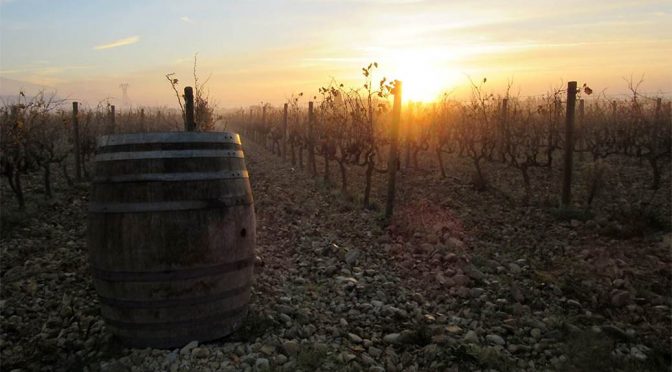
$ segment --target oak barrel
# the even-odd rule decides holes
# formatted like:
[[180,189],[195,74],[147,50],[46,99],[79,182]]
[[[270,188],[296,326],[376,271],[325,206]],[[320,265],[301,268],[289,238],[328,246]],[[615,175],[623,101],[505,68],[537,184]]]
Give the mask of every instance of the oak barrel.
[[178,347],[193,340],[204,341],[226,336],[240,325],[247,312],[254,264],[255,220],[252,195],[239,135],[233,133],[170,132],[109,135],[98,138],[89,208],[88,241],[91,269],[103,316],[109,329],[128,345],[139,347]]

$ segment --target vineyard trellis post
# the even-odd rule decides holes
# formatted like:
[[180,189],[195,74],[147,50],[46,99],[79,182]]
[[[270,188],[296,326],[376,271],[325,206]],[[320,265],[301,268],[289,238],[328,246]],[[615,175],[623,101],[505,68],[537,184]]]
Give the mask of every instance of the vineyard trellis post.
[[389,222],[393,214],[396,180],[396,174],[399,156],[398,149],[398,138],[401,112],[402,86],[402,82],[395,79],[393,91],[394,96],[393,115],[390,131],[391,139],[390,150],[388,158],[388,164],[387,168],[388,174],[388,185],[386,205],[385,218]]
[[283,119],[282,140],[283,141],[282,146],[282,157],[283,161],[286,161],[287,141],[287,137],[288,115],[288,105],[286,102],[284,105],[283,115]]
[[584,99],[579,99],[578,128],[578,134],[577,139],[579,143],[579,161],[583,161],[585,152],[583,151],[585,143],[585,135],[586,137],[585,128],[585,124],[584,120],[585,116],[585,103]]
[[115,105],[111,105],[110,108],[110,116],[109,121],[110,129],[110,133],[114,133],[116,128],[116,120]]
[[575,111],[577,90],[577,81],[569,81],[567,88],[567,98],[566,107],[565,130],[564,156],[563,175],[563,182],[561,203],[564,208],[570,207],[571,197],[571,186],[572,174],[574,139],[573,137],[574,133]]
[[501,120],[499,137],[500,155],[500,159],[504,164],[506,161],[506,137],[508,133],[507,125],[508,103],[508,98],[503,98],[501,104]]
[[317,172],[315,160],[314,145],[314,105],[313,101],[309,101],[308,136],[308,166],[311,170],[312,176],[316,178]]
[[404,130],[405,162],[405,167],[406,169],[410,168],[411,158],[411,151],[412,141],[413,135],[411,126],[413,121],[413,102],[409,101],[407,105],[408,110],[407,119],[403,126],[404,126]]
[[266,145],[267,138],[265,130],[266,130],[266,110],[267,108],[265,103],[262,103],[262,116],[260,130],[259,132],[260,140],[262,143],[264,148],[267,148]]
[[184,119],[185,131],[191,132],[195,130],[196,126],[194,120],[194,103],[193,88],[188,86],[184,88],[185,113]]
[[74,148],[75,168],[76,174],[76,178],[79,182],[81,179],[81,165],[80,161],[81,159],[79,130],[78,113],[78,102],[74,101],[72,104],[73,108],[72,109],[73,136]]
[[251,106],[249,109],[247,124],[245,130],[245,134],[252,140],[254,140],[253,135],[252,124],[253,126],[253,109]]

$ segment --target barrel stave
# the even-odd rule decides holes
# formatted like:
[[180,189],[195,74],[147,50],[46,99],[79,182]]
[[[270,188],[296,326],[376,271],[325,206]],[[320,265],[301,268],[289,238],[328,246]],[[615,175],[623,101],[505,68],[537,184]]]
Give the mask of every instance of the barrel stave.
[[256,232],[252,194],[239,137],[231,133],[155,133],[105,136],[99,139],[91,197],[89,221],[89,248],[94,284],[99,295],[101,310],[110,330],[131,346],[175,347],[195,339],[202,341],[223,337],[237,328],[247,312],[252,281]]

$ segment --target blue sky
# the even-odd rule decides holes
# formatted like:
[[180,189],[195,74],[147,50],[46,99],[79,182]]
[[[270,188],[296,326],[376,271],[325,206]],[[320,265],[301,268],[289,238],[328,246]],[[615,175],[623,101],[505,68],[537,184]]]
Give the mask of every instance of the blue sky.
[[567,80],[577,80],[618,95],[626,89],[623,77],[645,75],[644,90],[655,92],[672,92],[672,79],[668,61],[672,51],[672,2],[668,1],[536,1],[450,1],[392,0],[196,1],[151,0],[147,1],[101,0],[96,1],[0,0],[0,94],[22,87],[44,86],[56,89],[62,95],[81,100],[119,99],[119,84],[126,81],[134,104],[172,105],[174,98],[163,75],[173,71],[185,83],[190,80],[194,53],[199,53],[199,75],[210,78],[211,94],[224,106],[236,106],[266,101],[280,103],[292,93],[302,91],[313,94],[332,77],[354,83],[361,67],[374,60],[380,62],[382,75],[403,79],[410,95],[424,100],[444,89],[454,89],[468,84],[467,75],[476,78],[487,76],[495,88],[504,87],[511,78],[522,93],[539,94]]

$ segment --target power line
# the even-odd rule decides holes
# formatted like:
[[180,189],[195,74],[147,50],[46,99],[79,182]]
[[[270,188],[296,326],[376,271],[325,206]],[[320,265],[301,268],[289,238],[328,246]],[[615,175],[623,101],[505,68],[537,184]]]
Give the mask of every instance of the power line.
[[123,83],[119,86],[122,90],[122,105],[125,106],[129,106],[130,102],[128,95],[128,90],[129,84],[127,83]]

